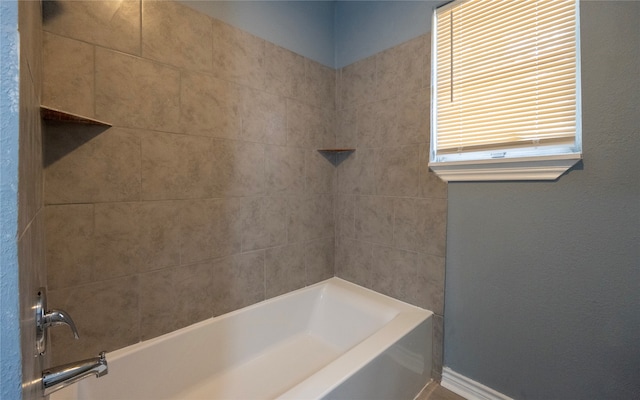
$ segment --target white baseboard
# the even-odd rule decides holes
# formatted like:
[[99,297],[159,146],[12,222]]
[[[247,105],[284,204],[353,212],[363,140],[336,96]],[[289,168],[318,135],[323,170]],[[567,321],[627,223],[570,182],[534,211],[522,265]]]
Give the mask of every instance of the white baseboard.
[[512,400],[511,398],[505,395],[479,383],[464,376],[454,371],[447,367],[444,367],[442,377],[441,386],[469,400]]

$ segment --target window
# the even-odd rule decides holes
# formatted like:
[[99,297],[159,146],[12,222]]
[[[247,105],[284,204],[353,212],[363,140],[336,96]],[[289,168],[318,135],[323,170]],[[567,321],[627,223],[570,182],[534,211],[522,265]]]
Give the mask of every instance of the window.
[[516,1],[456,0],[435,10],[432,34],[432,112],[430,168],[446,181],[517,180],[555,180],[581,159],[581,113],[580,94],[578,0],[520,0]]

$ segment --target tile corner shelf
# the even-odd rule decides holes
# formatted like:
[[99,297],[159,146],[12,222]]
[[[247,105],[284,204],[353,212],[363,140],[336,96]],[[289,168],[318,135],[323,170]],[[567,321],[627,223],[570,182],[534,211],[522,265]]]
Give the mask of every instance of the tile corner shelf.
[[323,148],[316,150],[320,152],[334,153],[353,152],[357,149],[354,148]]
[[47,106],[41,105],[40,108],[41,117],[45,120],[72,123],[76,124],[95,125],[109,127],[113,124],[87,117],[56,109]]

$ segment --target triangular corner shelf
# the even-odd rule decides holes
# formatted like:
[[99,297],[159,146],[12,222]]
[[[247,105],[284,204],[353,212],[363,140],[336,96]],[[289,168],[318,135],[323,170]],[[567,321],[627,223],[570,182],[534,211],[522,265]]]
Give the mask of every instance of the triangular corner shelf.
[[40,108],[41,116],[44,120],[62,122],[77,124],[93,125],[109,127],[113,125],[106,122],[83,116],[60,110],[47,106],[41,105]]

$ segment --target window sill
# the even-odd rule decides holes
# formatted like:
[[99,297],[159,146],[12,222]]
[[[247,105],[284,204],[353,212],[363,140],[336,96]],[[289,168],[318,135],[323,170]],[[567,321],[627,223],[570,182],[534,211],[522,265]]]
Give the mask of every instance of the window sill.
[[540,180],[554,180],[558,178],[582,159],[581,154],[569,154],[565,155],[519,158],[448,162],[432,162],[428,165],[440,178],[447,182],[464,181],[517,181]]

